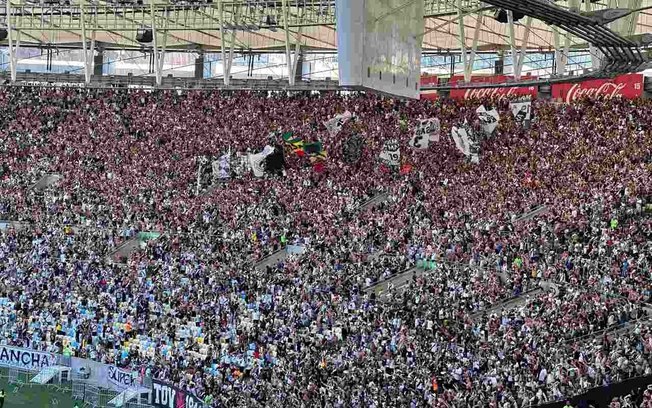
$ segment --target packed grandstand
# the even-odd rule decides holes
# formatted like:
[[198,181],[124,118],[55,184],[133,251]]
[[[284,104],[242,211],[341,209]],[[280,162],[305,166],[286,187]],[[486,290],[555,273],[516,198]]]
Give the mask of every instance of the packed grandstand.
[[[410,101],[363,93],[286,93],[8,87],[0,90],[0,219],[9,220],[0,231],[0,335],[2,344],[85,358],[117,366],[171,384],[203,401],[208,407],[390,407],[524,407],[565,400],[590,389],[652,374],[650,312],[652,252],[652,101],[640,99],[585,97],[568,104],[535,99],[527,124],[512,113],[509,99]],[[453,133],[462,126],[471,134],[481,134],[486,123],[478,119],[478,106],[498,114],[497,127],[478,139],[479,158],[466,157]],[[139,233],[155,233],[159,236],[121,259],[109,256]],[[415,130],[431,117],[439,119],[426,148],[415,145]],[[650,406],[649,389],[613,401],[622,406]],[[43,188],[34,186],[47,175],[57,175],[61,180]],[[405,285],[394,285],[391,277],[413,270]],[[265,166],[255,160],[273,151],[277,154]],[[287,256],[273,257],[287,247],[295,248]]]

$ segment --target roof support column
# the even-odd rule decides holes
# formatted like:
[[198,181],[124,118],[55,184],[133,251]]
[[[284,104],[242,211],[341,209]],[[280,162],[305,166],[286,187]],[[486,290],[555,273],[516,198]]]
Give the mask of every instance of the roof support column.
[[[294,66],[291,53],[290,32],[289,27],[289,9],[288,0],[282,0],[283,26],[285,37],[286,59],[287,72],[288,78],[288,82],[290,86],[294,86],[295,83]],[[299,55],[298,54],[298,50],[299,44],[297,41],[297,47],[295,52],[295,56]]]
[[82,47],[84,62],[84,69],[85,83],[88,84],[91,82],[91,76],[93,72],[93,68],[94,60],[93,56],[95,43],[95,32],[93,29],[91,42],[90,47],[90,51],[87,47],[87,42],[88,40],[86,30],[85,7],[85,1],[82,1],[80,5],[81,29],[82,43]]
[[[234,54],[234,48],[236,40],[236,31],[234,27],[231,31],[231,35],[228,43],[229,49],[228,57],[225,62],[225,78],[228,78],[225,83],[226,85],[230,85],[231,74],[233,62]],[[239,8],[237,5],[233,5],[234,22],[237,27],[239,20]]]
[[[593,45],[594,44],[589,43],[589,52],[591,59],[591,66],[593,70],[598,70],[601,68],[604,56],[602,52]],[[592,11],[592,3],[589,1],[585,1],[585,10],[587,13]]]
[[555,75],[564,75],[568,59],[568,54],[570,47],[570,37],[568,33],[565,33],[565,44],[562,49],[562,47],[559,30],[557,27],[553,26],[552,28],[553,32],[553,37],[555,52],[555,69],[553,73]]
[[471,52],[469,59],[465,65],[464,76],[465,82],[469,82],[471,81],[473,69],[475,61],[478,44],[479,36],[483,22],[484,14],[481,10],[476,18],[476,22]]
[[511,61],[512,68],[512,72],[515,76],[516,67],[518,64],[518,56],[516,52],[516,44],[514,23],[513,14],[512,10],[507,10],[508,25],[509,41]]
[[468,62],[466,44],[465,28],[464,23],[464,14],[462,10],[462,0],[457,0],[458,25],[458,29],[459,39],[461,47],[460,49],[461,53],[461,57],[464,69],[465,82],[467,81],[466,74],[468,68]]
[[220,26],[221,53],[222,61],[223,80],[225,86],[229,86],[230,84],[232,62],[233,60],[233,53],[235,41],[235,30],[232,30],[229,42],[229,51],[227,54],[227,46],[226,31],[224,28],[225,23],[224,16],[224,7],[223,0],[218,0],[218,18]]
[[[291,71],[288,78],[292,78],[291,86],[296,84],[297,75],[298,63],[300,59],[300,52],[301,42],[303,37],[302,32],[303,26],[299,26],[297,30],[295,47],[293,61],[292,59],[292,64]],[[303,15],[303,11],[300,11],[300,20]]]
[[12,10],[11,8],[10,1],[6,1],[6,16],[8,39],[9,56],[10,68],[11,82],[15,82],[17,75],[17,52],[19,48],[20,44],[20,31],[16,28],[17,37],[15,40],[13,37],[13,31],[11,19]]
[[532,17],[528,16],[526,20],[524,35],[522,41],[521,46],[517,60],[517,64],[514,68],[514,76],[517,81],[521,79],[522,70],[525,60],[527,53],[527,47],[531,30]]
[[151,20],[153,40],[154,69],[155,73],[156,83],[159,87],[162,83],[162,75],[165,57],[165,53],[167,38],[167,33],[166,31],[168,18],[166,17],[164,21],[162,44],[160,48],[159,47],[158,35],[156,19],[156,14],[154,8],[154,2],[150,2],[151,10]]

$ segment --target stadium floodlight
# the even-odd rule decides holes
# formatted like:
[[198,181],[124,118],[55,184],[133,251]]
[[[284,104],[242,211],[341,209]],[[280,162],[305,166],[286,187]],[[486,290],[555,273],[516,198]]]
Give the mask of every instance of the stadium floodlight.
[[634,10],[622,8],[614,8],[612,9],[605,9],[597,10],[585,13],[581,13],[585,16],[590,18],[599,24],[604,25],[627,16],[631,14]]
[[140,43],[151,43],[153,40],[153,33],[151,28],[143,27],[138,29],[136,36],[136,41]]
[[645,47],[652,45],[652,33],[642,33],[644,34],[639,34],[628,37],[628,39],[629,39],[635,43],[640,46]]
[[[494,15],[494,19],[499,22],[505,24],[507,24],[509,20],[508,19],[508,11],[502,8],[498,8],[500,9],[497,9]],[[513,20],[514,22],[518,21],[524,17],[525,16],[523,13],[517,12],[513,12]]]

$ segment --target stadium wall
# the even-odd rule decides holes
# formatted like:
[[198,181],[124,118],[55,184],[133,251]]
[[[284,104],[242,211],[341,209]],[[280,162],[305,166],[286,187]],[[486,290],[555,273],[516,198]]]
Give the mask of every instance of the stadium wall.
[[[33,392],[36,394],[30,399],[47,400],[47,392],[71,394],[69,398],[84,401],[99,407],[109,406],[109,401],[128,390],[132,390],[149,404],[134,404],[142,408],[150,407],[159,408],[205,408],[201,399],[192,394],[166,382],[146,377],[144,370],[134,371],[114,365],[55,353],[45,352],[24,348],[0,345],[0,384],[7,384],[16,387],[29,386],[25,393]],[[48,372],[57,373],[44,383],[38,381],[39,377]]]

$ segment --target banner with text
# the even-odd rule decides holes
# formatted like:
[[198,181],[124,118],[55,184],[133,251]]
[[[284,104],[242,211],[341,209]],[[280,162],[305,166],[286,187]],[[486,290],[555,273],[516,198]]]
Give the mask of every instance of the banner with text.
[[436,75],[425,74],[421,76],[420,83],[421,87],[422,87],[420,95],[420,99],[425,100],[434,100],[438,99],[438,94],[436,90],[423,89],[424,86],[434,86],[438,85],[439,79]]
[[108,379],[111,384],[115,387],[119,389],[131,388],[139,385],[138,377],[138,373],[111,365],[108,368]]
[[[520,86],[513,86],[509,87],[494,87],[484,88],[462,89],[450,89],[450,97],[454,99],[492,98],[501,99],[510,99],[518,97],[529,96],[536,99],[538,92],[538,86],[532,86],[526,87]],[[495,75],[493,76],[475,76],[471,78],[471,83],[477,83],[502,84],[513,80],[513,76],[501,75]],[[454,85],[464,81],[464,76],[454,76],[449,80],[448,84]],[[521,80],[533,80],[537,77],[531,76],[521,77]]]
[[152,405],[157,408],[202,408],[205,406],[200,399],[186,391],[167,383],[157,380],[153,380],[152,387],[153,387],[152,400]]
[[642,96],[644,76],[641,74],[626,74],[609,79],[600,79],[590,80],[574,83],[564,83],[552,85],[552,97],[556,99],[560,99],[567,103],[574,101],[583,97],[604,97],[610,99],[616,97],[621,97],[629,99],[637,98]]
[[57,356],[53,353],[42,352],[34,350],[13,347],[2,345],[0,348],[0,366],[10,367],[14,367],[28,370],[39,371],[44,368],[51,367],[57,364]]

